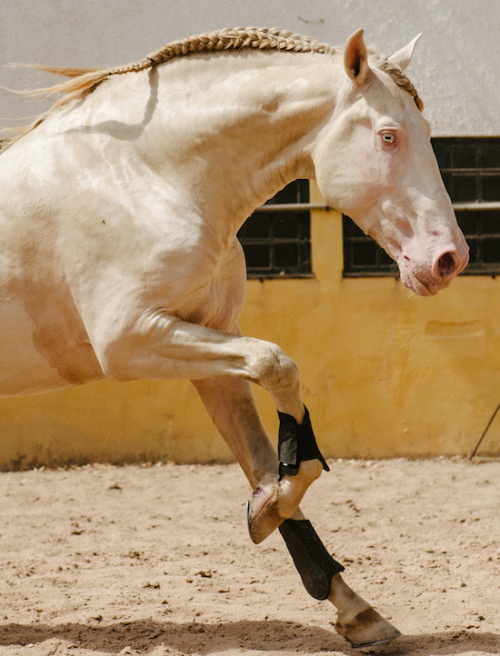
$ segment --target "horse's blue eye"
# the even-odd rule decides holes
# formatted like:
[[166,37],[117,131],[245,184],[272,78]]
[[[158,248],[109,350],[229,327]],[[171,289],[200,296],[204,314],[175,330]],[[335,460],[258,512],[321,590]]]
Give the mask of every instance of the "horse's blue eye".
[[382,134],[382,140],[387,144],[391,144],[395,142],[395,138],[394,134],[387,132]]

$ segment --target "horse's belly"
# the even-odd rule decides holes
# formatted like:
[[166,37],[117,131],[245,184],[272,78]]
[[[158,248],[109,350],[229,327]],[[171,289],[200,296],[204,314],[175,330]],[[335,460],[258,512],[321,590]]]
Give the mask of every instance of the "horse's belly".
[[42,354],[36,344],[36,326],[22,302],[15,299],[4,298],[0,300],[0,396],[12,396],[28,394],[37,394],[68,386],[70,382],[62,376],[56,367]]

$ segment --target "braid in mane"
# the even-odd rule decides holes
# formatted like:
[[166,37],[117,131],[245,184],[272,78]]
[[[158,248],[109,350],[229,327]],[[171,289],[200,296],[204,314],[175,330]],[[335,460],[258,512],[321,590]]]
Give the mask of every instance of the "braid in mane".
[[[59,95],[51,107],[28,126],[2,129],[0,132],[14,134],[2,142],[3,151],[20,138],[34,129],[56,110],[91,93],[103,82],[113,76],[142,71],[161,64],[177,57],[194,54],[246,49],[267,50],[276,50],[288,52],[310,52],[328,55],[332,55],[337,52],[336,48],[327,44],[323,44],[310,37],[298,35],[290,31],[274,28],[237,27],[224,29],[171,42],[138,62],[123,66],[98,69],[64,68],[45,66],[25,66],[34,69],[69,78],[67,81],[48,87],[15,93],[31,98],[46,99]],[[389,74],[398,85],[413,96],[418,108],[422,110],[423,104],[412,84],[399,68],[386,59],[377,55],[377,67]]]
[[100,84],[112,76],[142,71],[177,57],[190,55],[196,53],[207,53],[221,51],[248,49],[268,50],[272,49],[290,52],[313,52],[323,54],[334,54],[336,50],[332,46],[320,43],[309,37],[297,35],[292,32],[275,28],[250,28],[241,27],[223,29],[219,31],[193,36],[170,43],[149,55],[141,61],[123,66],[98,69],[65,68],[35,65],[26,67],[69,78],[69,80],[53,86],[18,92],[25,97],[37,99],[51,99],[56,95],[60,96],[49,109],[29,125],[15,128],[5,128],[0,132],[14,134],[11,138],[5,139],[2,144],[4,150],[42,123],[54,111],[93,92]]
[[414,86],[399,66],[393,63],[385,57],[376,53],[371,53],[371,58],[373,58],[378,69],[388,74],[395,83],[405,91],[409,93],[413,98],[416,105],[420,112],[422,112],[424,107],[424,103],[418,95],[418,93]]

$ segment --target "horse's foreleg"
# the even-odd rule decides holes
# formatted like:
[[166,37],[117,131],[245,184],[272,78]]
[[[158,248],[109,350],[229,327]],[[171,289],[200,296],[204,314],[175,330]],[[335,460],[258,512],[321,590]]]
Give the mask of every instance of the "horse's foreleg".
[[[261,542],[276,526],[275,508],[282,518],[292,516],[294,511],[297,506],[296,501],[301,499],[307,488],[321,473],[322,469],[329,470],[327,465],[317,446],[307,409],[301,422],[296,421],[292,416],[279,412],[280,425],[278,442],[279,470],[279,486],[277,490],[279,505],[275,503],[272,492],[274,488],[261,484],[256,488],[248,508],[248,523],[252,540],[257,543]],[[296,494],[300,490],[300,497]]]
[[366,647],[390,642],[401,635],[400,631],[384,618],[367,602],[358,595],[345,583],[340,574],[335,574],[332,579],[330,593],[327,599],[337,608],[338,614],[335,626],[336,631],[345,638],[355,647]]
[[[293,514],[308,486],[319,476],[326,465],[318,450],[300,394],[300,378],[297,366],[276,344],[253,338],[240,336],[235,325],[232,332],[225,332],[182,320],[158,308],[142,314],[126,331],[118,321],[111,324],[111,333],[118,328],[118,335],[108,335],[104,329],[95,335],[94,348],[106,377],[121,380],[148,379],[188,379],[195,382],[213,419],[256,486],[256,492],[250,503],[249,514],[250,533],[254,542],[260,542],[284,520]],[[283,469],[279,468],[255,409],[248,381],[258,384],[271,393],[281,418],[279,454]],[[252,463],[252,453],[263,449],[263,456]]]
[[[280,463],[261,421],[254,403],[250,384],[246,380],[223,377],[193,382],[213,421],[241,466],[254,490],[248,509],[248,521],[250,536],[255,543],[259,543],[286,519],[293,516],[309,485],[320,475],[324,461],[313,440],[296,435],[299,424],[289,415],[280,415]],[[310,422],[303,421],[306,430],[310,430]],[[288,475],[285,467],[295,468]],[[301,448],[297,457],[297,440]]]
[[307,591],[316,599],[328,600],[337,608],[338,616],[335,627],[338,632],[354,645],[367,645],[387,642],[397,637],[399,632],[358,595],[349,588],[340,575],[344,568],[331,557],[313,528],[297,506],[309,483],[300,477],[300,470],[308,461],[301,463],[298,476],[278,478],[279,461],[256,410],[250,385],[242,379],[218,378],[193,382],[217,427],[240,464],[252,487],[258,491],[254,494],[252,512],[257,512],[259,503],[263,506],[262,512],[266,518],[266,525],[274,528],[278,526]]
[[279,529],[283,537],[308,594],[319,600],[328,600],[337,608],[338,614],[335,629],[355,647],[365,647],[388,642],[399,636],[400,632],[386,620],[363,599],[349,588],[342,578],[340,573],[344,570],[343,566],[333,559],[326,549],[309,521],[304,519],[289,519],[282,523]]

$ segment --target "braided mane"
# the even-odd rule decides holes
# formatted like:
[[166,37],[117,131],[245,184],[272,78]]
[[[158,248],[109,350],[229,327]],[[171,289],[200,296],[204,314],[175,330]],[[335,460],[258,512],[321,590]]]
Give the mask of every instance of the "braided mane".
[[[153,52],[139,62],[123,66],[98,69],[41,66],[37,65],[27,67],[69,78],[69,80],[53,86],[20,92],[25,97],[41,99],[52,98],[56,93],[60,96],[49,109],[29,125],[15,128],[6,128],[1,132],[14,133],[12,137],[4,140],[0,146],[4,150],[42,123],[50,114],[74,100],[78,100],[93,92],[99,85],[111,76],[143,71],[166,62],[171,59],[196,53],[206,53],[244,49],[275,50],[290,52],[309,52],[328,55],[334,55],[339,50],[331,45],[321,43],[310,37],[298,35],[290,31],[274,28],[227,28],[217,31],[174,41]],[[399,68],[383,57],[371,52],[370,57],[379,69],[389,74],[398,85],[412,95],[419,109],[422,110],[423,104],[412,84]]]

